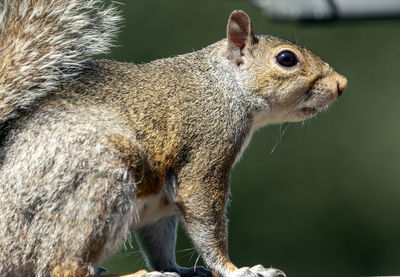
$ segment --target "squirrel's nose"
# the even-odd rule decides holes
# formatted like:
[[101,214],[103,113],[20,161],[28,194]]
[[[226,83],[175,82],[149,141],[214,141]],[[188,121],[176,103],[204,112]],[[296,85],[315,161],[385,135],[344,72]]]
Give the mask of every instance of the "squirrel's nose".
[[338,97],[342,95],[343,92],[347,85],[347,79],[343,76],[339,74],[338,73],[336,77],[337,89],[337,93]]

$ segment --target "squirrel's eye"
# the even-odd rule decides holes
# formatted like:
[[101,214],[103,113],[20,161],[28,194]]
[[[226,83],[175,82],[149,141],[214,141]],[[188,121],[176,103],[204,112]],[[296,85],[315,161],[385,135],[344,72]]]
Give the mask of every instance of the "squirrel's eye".
[[294,53],[290,51],[286,50],[285,50],[281,52],[276,56],[276,61],[281,65],[285,67],[290,67],[295,66],[298,62],[296,57]]

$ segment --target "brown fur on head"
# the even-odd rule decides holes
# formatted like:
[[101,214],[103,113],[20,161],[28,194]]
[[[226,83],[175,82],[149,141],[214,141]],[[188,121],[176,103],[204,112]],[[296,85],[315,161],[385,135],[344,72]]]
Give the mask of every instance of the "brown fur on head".
[[[237,64],[239,71],[247,77],[243,86],[255,97],[265,100],[270,109],[261,113],[256,116],[256,124],[263,125],[270,123],[304,120],[313,116],[320,110],[331,104],[336,98],[340,96],[347,84],[346,78],[337,73],[326,63],[310,51],[289,41],[277,37],[262,35],[254,36],[249,16],[242,11],[236,11],[231,14],[228,26],[228,46],[227,50],[229,59]],[[284,65],[280,64],[279,59],[283,55],[290,56],[293,63]]]

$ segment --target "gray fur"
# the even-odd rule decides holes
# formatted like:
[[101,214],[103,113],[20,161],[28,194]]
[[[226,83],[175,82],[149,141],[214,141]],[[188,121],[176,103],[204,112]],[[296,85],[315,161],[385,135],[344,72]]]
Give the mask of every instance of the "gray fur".
[[[58,119],[50,110],[36,115],[18,134],[12,134],[18,138],[8,152],[0,172],[0,205],[2,209],[0,215],[0,272],[5,272],[11,276],[48,276],[54,264],[64,264],[71,268],[88,267],[87,272],[93,272],[93,268],[110,253],[118,249],[128,233],[130,227],[135,219],[133,202],[137,183],[118,160],[119,152],[108,144],[107,134],[126,134],[126,126],[119,124],[106,114],[102,117],[92,113],[90,107],[79,113],[59,113],[63,118],[65,124],[61,125],[57,123]],[[102,242],[104,250],[97,257],[89,258],[88,256],[97,240]],[[66,137],[65,132],[73,132],[73,128],[80,130],[79,134]],[[85,122],[78,120],[85,113]],[[34,142],[29,139],[35,137]]]
[[175,257],[175,251],[176,233],[178,220],[176,216],[170,216],[168,217],[164,217],[156,222],[157,223],[150,224],[140,229],[136,233],[139,241],[144,252],[147,253],[146,260],[150,267],[156,270],[165,270],[170,271],[177,268]]
[[71,80],[82,71],[84,60],[91,56],[107,52],[111,45],[113,39],[118,32],[117,26],[120,18],[114,6],[105,7],[102,0],[5,0],[0,2],[0,104],[0,125],[9,119],[15,117],[21,110],[29,109],[31,105],[39,99],[53,92],[63,82]]

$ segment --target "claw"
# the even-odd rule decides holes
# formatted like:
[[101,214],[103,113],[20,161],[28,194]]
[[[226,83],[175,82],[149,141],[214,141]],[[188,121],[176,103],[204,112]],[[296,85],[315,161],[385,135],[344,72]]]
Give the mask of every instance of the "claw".
[[286,277],[286,275],[283,271],[276,269],[276,274],[275,272],[276,275],[274,276],[281,276]]
[[108,273],[108,271],[105,267],[99,266],[96,268],[96,273],[94,274],[98,275],[101,275],[103,273]]
[[232,277],[277,277],[279,276],[286,277],[285,273],[282,271],[278,269],[272,268],[265,268],[261,265],[257,265],[252,267],[251,268],[247,267],[240,268],[233,272]]
[[[272,268],[265,268],[261,265],[258,265],[253,267],[250,269],[256,272],[260,275],[260,277],[264,276],[268,276],[271,275],[274,277],[281,276],[286,277],[286,274],[282,271],[278,269]],[[261,274],[260,273],[261,271]]]

